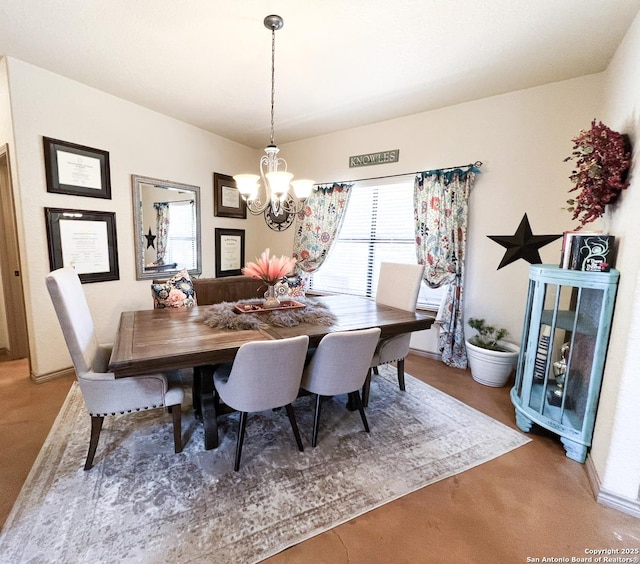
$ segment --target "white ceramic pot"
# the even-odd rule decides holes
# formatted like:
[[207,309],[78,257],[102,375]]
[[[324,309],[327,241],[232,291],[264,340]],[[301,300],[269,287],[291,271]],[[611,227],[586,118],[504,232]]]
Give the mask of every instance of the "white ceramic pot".
[[515,344],[504,341],[499,344],[510,350],[507,352],[495,351],[479,347],[466,340],[466,348],[469,366],[473,379],[478,382],[485,385],[495,387],[501,387],[505,385],[509,379],[516,365],[519,352],[519,347]]

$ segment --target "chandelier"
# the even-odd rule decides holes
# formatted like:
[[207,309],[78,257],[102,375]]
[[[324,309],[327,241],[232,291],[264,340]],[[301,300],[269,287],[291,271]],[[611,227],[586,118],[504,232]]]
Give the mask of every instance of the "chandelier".
[[[264,149],[265,153],[260,160],[260,175],[254,174],[240,174],[233,176],[238,190],[247,205],[247,209],[253,214],[258,215],[271,207],[271,213],[276,216],[301,212],[306,198],[310,195],[314,181],[306,179],[293,180],[293,174],[287,171],[287,163],[283,158],[278,157],[279,149],[275,143],[274,130],[275,67],[275,31],[281,29],[284,24],[282,17],[275,15],[269,15],[264,20],[264,26],[272,32],[271,96],[271,128],[269,145]],[[292,195],[289,190],[290,185],[294,191]]]

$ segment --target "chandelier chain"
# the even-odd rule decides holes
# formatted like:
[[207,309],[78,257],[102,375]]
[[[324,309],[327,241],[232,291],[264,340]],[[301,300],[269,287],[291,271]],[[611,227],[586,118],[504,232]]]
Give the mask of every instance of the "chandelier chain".
[[274,127],[274,110],[275,88],[275,29],[272,28],[272,50],[271,73],[271,125],[270,144],[275,146]]

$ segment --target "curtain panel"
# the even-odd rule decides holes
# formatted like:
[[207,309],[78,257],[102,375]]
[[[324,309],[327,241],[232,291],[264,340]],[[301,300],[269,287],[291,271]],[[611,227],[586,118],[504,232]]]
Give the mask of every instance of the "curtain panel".
[[458,169],[426,171],[416,175],[414,185],[414,208],[417,262],[425,266],[424,280],[431,287],[436,288],[446,284],[448,286],[443,305],[440,309],[438,322],[440,326],[439,347],[444,363],[452,367],[466,368],[467,362],[464,334],[463,307],[464,299],[464,280],[468,217],[468,199],[478,168],[472,165],[466,170]]
[[306,202],[304,209],[296,217],[293,247],[293,257],[297,259],[297,267],[307,273],[311,273],[319,269],[328,255],[340,229],[349,200],[353,184],[336,183],[329,186],[320,186],[313,190]]
[[170,221],[170,210],[169,203],[163,202],[153,203],[157,213],[157,236],[156,243],[157,247],[156,251],[157,257],[153,264],[159,265],[163,265],[164,263],[167,248],[168,238],[168,232]]

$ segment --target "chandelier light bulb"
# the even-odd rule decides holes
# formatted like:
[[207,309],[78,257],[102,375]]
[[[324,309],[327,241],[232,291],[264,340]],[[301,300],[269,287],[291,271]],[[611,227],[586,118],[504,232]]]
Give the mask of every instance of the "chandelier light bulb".
[[257,195],[259,188],[259,182],[260,176],[252,174],[239,174],[232,177],[236,183],[237,189],[245,200],[254,199]]
[[294,193],[297,198],[301,200],[308,198],[311,193],[314,184],[313,180],[307,179],[299,179],[291,181],[291,184],[294,190]]
[[277,197],[280,200],[284,200],[283,196],[287,193],[293,174],[283,171],[273,171],[265,174],[269,187],[273,196]]

